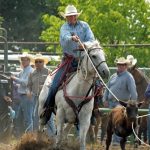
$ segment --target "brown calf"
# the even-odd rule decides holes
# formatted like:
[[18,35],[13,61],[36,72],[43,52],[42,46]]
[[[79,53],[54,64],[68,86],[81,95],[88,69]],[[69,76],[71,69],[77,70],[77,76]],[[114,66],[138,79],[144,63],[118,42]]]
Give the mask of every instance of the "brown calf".
[[112,135],[114,133],[119,136],[122,137],[120,141],[121,150],[125,150],[125,144],[128,136],[133,133],[132,128],[132,122],[133,124],[134,129],[135,129],[137,121],[138,109],[142,103],[143,102],[138,103],[134,100],[129,100],[127,103],[122,101],[120,101],[120,104],[123,106],[118,106],[111,111],[109,116],[107,130],[106,148],[106,150],[109,150],[109,147],[111,143]]

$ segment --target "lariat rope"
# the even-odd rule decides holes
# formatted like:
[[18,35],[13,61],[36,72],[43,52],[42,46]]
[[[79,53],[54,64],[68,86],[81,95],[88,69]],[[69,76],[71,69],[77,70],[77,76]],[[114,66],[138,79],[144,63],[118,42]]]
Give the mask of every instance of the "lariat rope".
[[99,78],[101,80],[103,84],[106,88],[113,96],[117,101],[120,101],[108,87],[105,83],[104,81],[97,70],[97,69],[93,63],[88,53],[83,44],[80,40],[79,38],[78,40],[79,44],[82,45],[83,48],[91,63]]
[[[139,138],[137,134],[134,129],[133,125],[134,123],[132,121],[132,129],[135,136],[139,141],[148,147],[150,147],[150,145],[149,145]],[[144,117],[150,116],[150,114],[145,115],[137,116],[137,119]]]
[[[97,70],[97,69],[93,63],[89,55],[88,54],[88,53],[84,46],[80,40],[79,38],[78,41],[82,46],[91,63],[97,74],[99,78],[102,82],[103,84],[106,88],[113,96],[118,102],[120,101],[108,87],[105,83],[104,81]],[[135,132],[133,126],[133,122],[132,124],[132,129],[134,134],[137,138],[137,139],[143,143],[147,146],[150,147],[150,145],[147,144],[140,139]],[[143,116],[139,116],[138,118],[137,116],[137,119],[141,117]],[[148,115],[143,115],[146,116],[150,115],[150,114],[146,114]],[[123,107],[124,107],[124,106],[123,105]]]

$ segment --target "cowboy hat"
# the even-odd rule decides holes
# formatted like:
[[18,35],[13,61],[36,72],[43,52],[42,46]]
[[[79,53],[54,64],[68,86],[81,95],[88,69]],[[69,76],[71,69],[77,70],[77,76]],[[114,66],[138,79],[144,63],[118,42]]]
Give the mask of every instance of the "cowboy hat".
[[65,17],[75,15],[79,16],[82,12],[81,10],[81,12],[77,12],[77,10],[75,6],[73,5],[68,5],[65,9],[65,13],[63,12],[59,12],[59,13],[63,18],[67,18]]
[[131,66],[133,66],[137,63],[137,59],[134,58],[133,55],[129,55],[128,54],[127,59],[130,63]]
[[125,64],[129,65],[130,63],[131,62],[123,57],[121,57],[115,60],[116,65],[117,64]]
[[35,60],[43,60],[45,65],[46,64],[50,61],[50,58],[47,57],[42,55],[43,54],[36,54],[33,58],[35,63]]
[[33,61],[33,59],[32,55],[27,53],[28,52],[23,52],[22,54],[18,56],[19,60],[21,60],[21,58],[27,58],[31,61]]

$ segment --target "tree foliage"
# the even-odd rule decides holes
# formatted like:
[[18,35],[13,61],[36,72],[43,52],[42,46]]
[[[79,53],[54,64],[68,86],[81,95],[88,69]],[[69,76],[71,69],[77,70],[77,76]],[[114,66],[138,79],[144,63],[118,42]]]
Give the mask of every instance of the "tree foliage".
[[[150,3],[145,2],[145,0],[130,0],[126,1],[122,0],[93,0],[95,1],[87,0],[88,1],[80,0],[60,0],[60,5],[58,8],[58,12],[63,11],[68,4],[73,4],[77,7],[78,11],[83,10],[83,12],[79,18],[80,19],[88,22],[96,38],[103,44],[124,44],[128,43],[136,44],[136,43],[140,44],[149,43],[150,41],[150,36],[149,38],[150,32]],[[46,20],[43,16],[44,23],[49,27],[41,33],[41,39],[45,41],[59,41],[59,32],[60,26],[64,23],[64,19],[60,16],[56,16],[46,15]],[[121,56],[125,56],[128,54],[133,54],[138,57],[142,54],[135,51],[138,50],[132,47],[127,50],[125,47],[119,48],[118,46],[114,48],[105,48],[107,56],[109,60],[110,65],[114,66],[114,58]],[[141,64],[146,63],[141,60]],[[150,54],[148,50],[148,54]]]
[[[0,8],[0,26],[6,28],[8,32],[8,41],[36,41],[40,40],[48,42],[59,42],[60,27],[66,20],[59,15],[59,11],[64,11],[66,6],[69,4],[73,4],[77,7],[78,11],[83,11],[79,18],[80,19],[86,21],[90,26],[96,38],[103,44],[141,44],[150,43],[150,3],[143,0],[79,0],[25,0],[27,1],[19,0],[0,0],[1,7]],[[149,59],[142,59],[141,55],[143,51],[147,56],[150,55],[148,48],[140,49],[142,48],[128,47],[121,47],[117,47],[111,48],[105,48],[106,53],[110,65],[114,65],[114,58],[121,56],[125,56],[128,54],[132,54],[140,60],[140,65],[150,66]],[[54,47],[48,45],[47,50],[53,52]],[[57,47],[57,52],[61,51],[61,47]]]
[[45,13],[54,14],[56,14],[57,6],[59,5],[59,1],[57,2],[54,0],[9,0],[0,0],[0,6],[1,4],[0,11],[0,16],[2,16],[4,18],[3,27],[7,29],[8,33],[8,40],[11,41],[38,41],[41,32],[44,28],[45,26],[42,21],[41,18]]

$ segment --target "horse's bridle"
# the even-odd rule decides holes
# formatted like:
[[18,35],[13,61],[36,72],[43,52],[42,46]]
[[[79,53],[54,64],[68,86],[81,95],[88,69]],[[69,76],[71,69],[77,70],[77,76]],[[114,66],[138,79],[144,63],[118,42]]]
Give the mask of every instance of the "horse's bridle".
[[[91,51],[92,51],[96,49],[102,50],[103,51],[101,47],[97,48],[96,47],[94,48],[88,49],[87,53],[88,51],[88,53],[89,55]],[[97,70],[98,68],[102,63],[106,62],[107,61],[102,61],[97,65],[95,65],[93,61],[92,61],[95,67]],[[88,56],[92,59],[91,60],[93,59],[90,57],[90,55]]]

